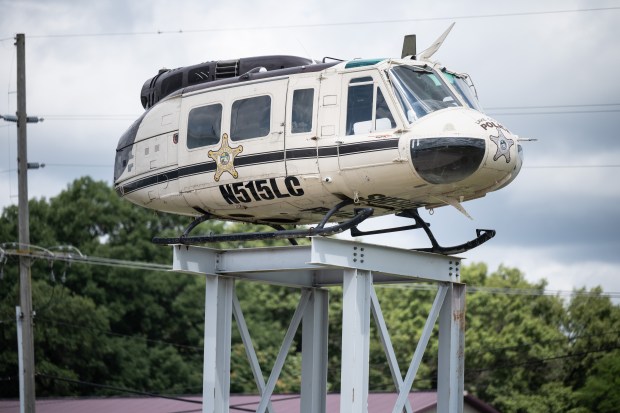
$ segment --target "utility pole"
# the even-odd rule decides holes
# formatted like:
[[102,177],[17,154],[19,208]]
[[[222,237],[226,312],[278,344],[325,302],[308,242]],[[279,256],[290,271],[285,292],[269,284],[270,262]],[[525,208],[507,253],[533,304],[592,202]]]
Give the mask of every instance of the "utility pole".
[[[18,199],[19,213],[18,217],[19,239],[20,248],[29,248],[30,241],[29,224],[28,182],[27,145],[26,81],[25,66],[25,34],[16,34],[17,58],[17,123],[18,145]],[[19,371],[23,377],[22,388],[23,400],[20,401],[24,413],[35,413],[35,382],[32,295],[31,274],[31,258],[20,255],[20,297],[21,315],[23,324],[22,337],[23,371]]]

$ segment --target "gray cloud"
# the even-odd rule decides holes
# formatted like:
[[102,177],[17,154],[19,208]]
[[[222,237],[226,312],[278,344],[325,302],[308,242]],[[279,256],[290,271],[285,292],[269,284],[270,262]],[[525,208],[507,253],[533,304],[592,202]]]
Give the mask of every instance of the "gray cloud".
[[[439,208],[429,220],[439,239],[446,244],[469,240],[477,227],[498,229],[497,237],[470,255],[495,260],[499,251],[523,251],[520,264],[544,266],[536,251],[545,251],[545,258],[556,265],[574,265],[592,261],[617,264],[620,250],[619,168],[532,168],[542,166],[619,164],[618,112],[601,112],[620,108],[604,106],[562,108],[558,106],[618,103],[620,88],[614,68],[620,67],[620,56],[614,43],[619,37],[618,10],[499,17],[507,13],[591,8],[590,3],[578,1],[528,2],[509,7],[495,2],[421,2],[398,1],[379,9],[373,1],[263,2],[258,9],[253,2],[151,1],[83,3],[56,1],[1,2],[0,39],[11,38],[15,32],[26,32],[27,46],[28,114],[51,116],[45,123],[29,126],[29,159],[50,164],[48,169],[30,172],[30,196],[53,196],[75,178],[86,174],[110,182],[115,148],[119,136],[142,111],[138,96],[142,83],[163,67],[176,67],[211,60],[263,54],[291,54],[350,58],[400,55],[402,35],[417,32],[420,48],[429,44],[455,19],[458,25],[436,56],[444,64],[473,75],[483,105],[516,134],[539,139],[538,143],[524,143],[526,165],[517,180],[505,189],[464,205],[476,220],[472,222],[450,207]],[[0,41],[0,97],[0,113],[14,113],[15,67],[13,41]],[[0,172],[15,168],[15,128],[3,126],[0,130]],[[16,174],[0,173],[0,206],[16,202]],[[39,35],[173,31],[186,30],[184,34],[147,34],[128,36],[33,37]],[[426,243],[420,235],[400,235],[389,240],[407,247]],[[280,28],[304,24],[381,21],[385,23]],[[494,15],[494,17],[396,22],[392,20]],[[529,112],[564,112],[590,109],[599,113],[533,114]],[[92,116],[87,120],[53,120],[53,116]],[[92,120],[100,115],[119,115],[116,120]],[[515,115],[516,109],[498,109],[525,105],[524,115]],[[597,2],[596,7],[616,7],[616,2]],[[232,27],[238,30],[188,32]],[[249,27],[272,27],[264,30],[243,30]],[[538,109],[532,106],[556,106]]]

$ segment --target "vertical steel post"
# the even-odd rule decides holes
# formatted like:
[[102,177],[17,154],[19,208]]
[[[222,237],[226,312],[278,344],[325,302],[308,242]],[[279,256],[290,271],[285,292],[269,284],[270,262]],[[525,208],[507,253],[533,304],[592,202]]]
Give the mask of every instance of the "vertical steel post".
[[[28,188],[27,147],[27,123],[26,100],[25,51],[25,34],[16,34],[17,60],[17,108],[18,158],[18,201],[19,209],[18,216],[19,240],[20,248],[27,248],[30,243],[29,223]],[[22,311],[23,331],[22,349],[23,353],[23,368],[24,380],[23,384],[24,408],[26,413],[35,413],[35,379],[33,325],[31,273],[31,259],[21,255],[19,259],[20,277],[20,306]]]
[[370,310],[371,304],[370,293],[372,286],[372,272],[356,269],[345,269],[343,277],[343,308],[342,331],[341,382],[341,390],[340,413],[368,413],[369,355],[370,331]]
[[205,299],[205,318],[203,376],[203,398],[202,413],[229,413],[230,381],[231,338],[232,324],[232,307],[234,287],[234,280],[208,274],[206,278]]
[[302,320],[302,360],[301,383],[301,413],[326,413],[327,376],[328,354],[328,290],[314,288]]
[[450,287],[439,317],[438,379],[438,413],[462,413],[464,407],[463,403],[464,393],[464,358],[465,306],[465,296],[466,288],[464,284],[450,283]]

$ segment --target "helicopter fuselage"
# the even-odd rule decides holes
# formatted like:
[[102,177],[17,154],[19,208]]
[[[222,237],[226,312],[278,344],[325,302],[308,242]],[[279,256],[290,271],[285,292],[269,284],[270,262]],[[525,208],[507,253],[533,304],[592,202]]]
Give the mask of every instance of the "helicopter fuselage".
[[281,224],[309,224],[319,222],[328,210],[343,200],[350,199],[354,203],[336,215],[340,218],[352,213],[356,206],[371,206],[377,216],[421,207],[435,208],[481,197],[506,185],[516,177],[522,164],[522,155],[517,136],[481,110],[467,77],[426,61],[406,59],[374,59],[328,64],[317,64],[262,72],[257,70],[231,79],[185,87],[169,95],[149,108],[121,138],[117,150],[114,183],[118,194],[136,204],[159,211],[197,216],[207,213],[228,220]]

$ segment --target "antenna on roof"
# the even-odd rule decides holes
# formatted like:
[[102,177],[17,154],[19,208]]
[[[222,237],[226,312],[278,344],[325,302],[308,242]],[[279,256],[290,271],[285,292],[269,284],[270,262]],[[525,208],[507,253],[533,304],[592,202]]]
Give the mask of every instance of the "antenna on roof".
[[438,51],[453,27],[456,23],[452,23],[446,31],[429,47],[422,52],[420,54],[417,58],[419,60],[428,60],[434,53]]

